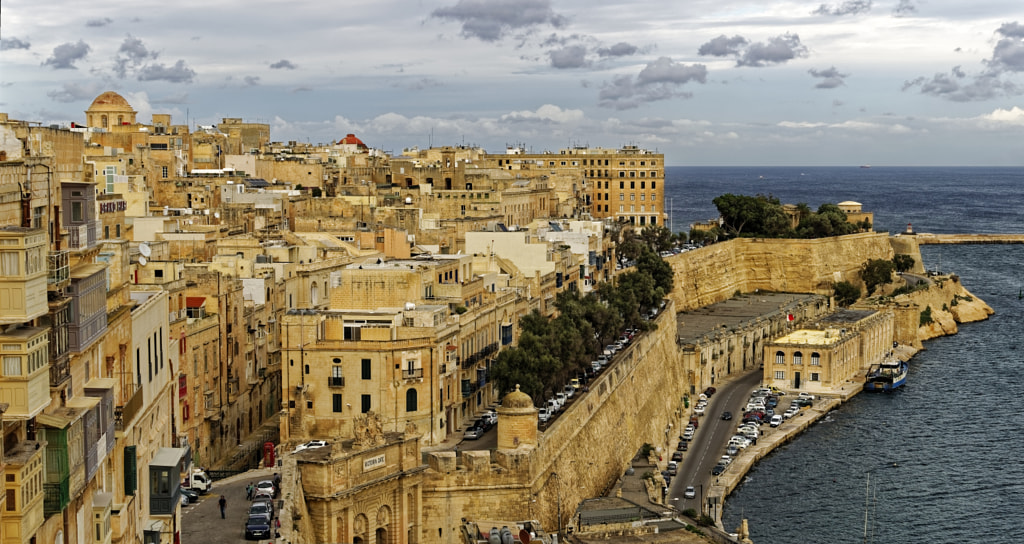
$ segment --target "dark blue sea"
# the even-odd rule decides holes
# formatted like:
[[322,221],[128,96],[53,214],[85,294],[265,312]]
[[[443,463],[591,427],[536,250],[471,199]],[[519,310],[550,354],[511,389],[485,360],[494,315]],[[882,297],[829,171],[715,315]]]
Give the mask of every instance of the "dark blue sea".
[[[890,395],[860,395],[760,462],[727,500],[723,524],[732,531],[746,517],[756,544],[1019,542],[1024,526],[1024,435],[1020,425],[1024,399],[1024,301],[1018,297],[1024,285],[1024,245],[923,246],[925,266],[959,274],[964,285],[997,312],[987,321],[962,325],[958,334],[925,342],[925,350],[913,357],[907,387]],[[1024,233],[1024,168],[676,168],[667,169],[666,204],[672,212],[674,230],[687,230],[690,223],[718,217],[711,200],[722,193],[775,195],[784,203],[807,203],[814,209],[823,202],[858,201],[875,214],[876,230],[903,231],[910,222],[918,232],[953,233]]]

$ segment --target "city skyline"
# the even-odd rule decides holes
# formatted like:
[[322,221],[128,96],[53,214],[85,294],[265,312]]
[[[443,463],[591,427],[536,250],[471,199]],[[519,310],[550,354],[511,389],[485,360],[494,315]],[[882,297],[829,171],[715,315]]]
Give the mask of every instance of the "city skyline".
[[5,3],[2,15],[0,110],[15,118],[48,123],[81,122],[93,98],[110,89],[125,97],[146,123],[153,113],[170,113],[179,124],[212,125],[227,117],[270,123],[272,140],[328,143],[353,132],[370,146],[395,153],[412,146],[478,145],[495,154],[511,143],[535,152],[574,146],[611,147],[632,144],[663,152],[669,165],[1024,165],[1018,134],[1024,122],[1024,5],[998,0],[976,5],[918,0],[756,3],[751,1],[700,1],[677,5],[646,1],[622,3],[545,0],[436,0],[409,5],[396,2],[346,2],[342,10],[318,3],[275,4],[270,2],[142,5],[114,0],[83,5],[61,1],[40,5],[18,0]]

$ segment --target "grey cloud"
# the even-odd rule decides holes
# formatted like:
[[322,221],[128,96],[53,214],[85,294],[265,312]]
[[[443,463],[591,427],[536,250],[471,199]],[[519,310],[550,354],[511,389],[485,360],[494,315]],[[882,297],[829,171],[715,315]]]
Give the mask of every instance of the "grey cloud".
[[920,77],[904,83],[902,90],[906,91],[915,87],[920,87],[920,93],[956,102],[965,102],[987,100],[1000,97],[1020,94],[1021,90],[1012,82],[1002,80],[998,72],[986,72],[970,78],[960,67],[954,67],[949,74],[938,73],[930,78]]
[[589,64],[586,59],[586,47],[579,45],[567,46],[561,49],[555,50],[549,52],[552,67],[559,69],[579,68]]
[[73,43],[69,42],[59,45],[54,48],[52,56],[41,64],[51,66],[55,69],[77,69],[73,64],[85,58],[91,50],[91,47],[80,39],[77,43]]
[[549,0],[461,0],[453,6],[435,9],[432,13],[433,17],[460,22],[462,26],[462,34],[469,38],[474,37],[484,41],[492,42],[501,39],[511,30],[524,29],[543,24],[549,24],[557,28],[563,27],[567,22],[565,17],[554,12]]
[[818,70],[813,68],[807,71],[811,76],[823,80],[814,86],[820,89],[832,89],[844,85],[844,79],[850,75],[841,73],[833,66],[823,70]]
[[187,67],[184,60],[179,60],[172,66],[167,66],[163,64],[155,64],[146,66],[139,71],[138,80],[143,81],[150,81],[161,80],[176,83],[191,83],[196,74],[195,71]]
[[601,57],[614,57],[629,56],[635,54],[638,50],[637,46],[624,42],[620,42],[606,48],[600,48],[596,50],[597,54]]
[[157,52],[151,52],[146,48],[141,39],[128,35],[122,43],[114,60],[114,70],[119,78],[125,78],[129,67],[136,68],[149,58],[155,59],[159,56]]
[[801,43],[798,34],[785,34],[770,39],[767,43],[757,42],[751,44],[737,61],[737,66],[763,67],[772,64],[784,63],[795,58],[808,57],[808,48]]
[[28,41],[24,41],[16,37],[11,37],[9,38],[0,39],[0,50],[26,49],[30,49],[30,44]]
[[285,59],[279,61],[268,66],[272,69],[286,69],[293,70],[297,68],[293,63]]
[[911,15],[916,13],[917,9],[911,0],[899,0],[898,5],[894,8],[893,13],[895,16],[899,17]]
[[408,89],[417,91],[435,87],[439,87],[444,85],[440,81],[433,78],[422,78],[418,80],[407,86]]
[[675,98],[690,98],[692,93],[681,91],[681,86],[692,81],[706,83],[707,67],[702,64],[687,65],[674,62],[669,57],[661,57],[643,68],[635,79],[627,75],[621,76],[603,84],[598,97],[600,106],[622,110],[635,108],[644,103]]
[[102,27],[111,24],[113,20],[109,18],[98,18],[96,19],[91,19],[86,22],[84,26],[91,27]]
[[1015,21],[1010,23],[1005,23],[999,27],[996,32],[1004,36],[1014,38],[1024,38],[1024,25],[1021,24]]
[[834,5],[821,4],[812,14],[818,15],[841,16],[865,13],[871,10],[872,6],[872,0],[848,0],[840,4]]
[[310,87],[306,86],[303,86],[292,89],[291,93],[306,92],[311,92],[313,89]]
[[739,55],[742,50],[749,42],[746,38],[738,35],[732,37],[728,37],[723,34],[701,45],[698,50],[698,54],[704,56],[708,55],[722,57],[720,56]]
[[189,96],[187,92],[183,92],[178,94],[165,96],[151,99],[151,104],[161,104],[180,105],[189,103]]
[[578,34],[574,34],[567,36],[560,36],[557,34],[553,33],[540,43],[541,47],[563,46],[571,42],[579,42],[587,39],[589,37]]
[[246,86],[255,86],[259,85],[260,80],[260,76],[244,76],[243,80]]
[[64,103],[69,103],[84,100],[92,100],[98,93],[102,92],[98,85],[94,84],[64,83],[60,90],[52,90],[47,92],[47,96],[54,101]]

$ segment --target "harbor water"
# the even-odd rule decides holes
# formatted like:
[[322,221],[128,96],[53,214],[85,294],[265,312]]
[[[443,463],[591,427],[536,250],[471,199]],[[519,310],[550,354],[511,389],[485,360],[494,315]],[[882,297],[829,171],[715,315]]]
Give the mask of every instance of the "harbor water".
[[[958,274],[967,289],[988,303],[997,312],[987,321],[961,325],[959,334],[929,341],[912,360],[906,387],[892,394],[857,395],[793,441],[759,462],[727,501],[722,523],[731,530],[748,518],[753,541],[760,544],[872,542],[926,543],[947,542],[1015,542],[1024,518],[1024,472],[1019,415],[1024,405],[1024,349],[1019,348],[1024,338],[1024,269],[1024,245],[948,245],[922,247],[926,267]],[[721,194],[771,194],[786,203],[804,202],[816,209],[822,202],[858,201],[875,214],[876,230],[902,231],[910,221],[916,231],[940,233],[1024,233],[1024,168],[884,168],[859,169],[851,168],[668,168],[666,202],[672,212],[674,230],[687,230],[689,222],[709,220],[717,214],[710,200]]]

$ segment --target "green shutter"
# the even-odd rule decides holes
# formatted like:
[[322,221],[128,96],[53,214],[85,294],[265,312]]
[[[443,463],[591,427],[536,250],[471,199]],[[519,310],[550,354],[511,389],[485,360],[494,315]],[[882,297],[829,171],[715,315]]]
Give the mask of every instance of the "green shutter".
[[124,450],[124,479],[125,495],[134,495],[137,488],[137,469],[136,446],[126,446]]

